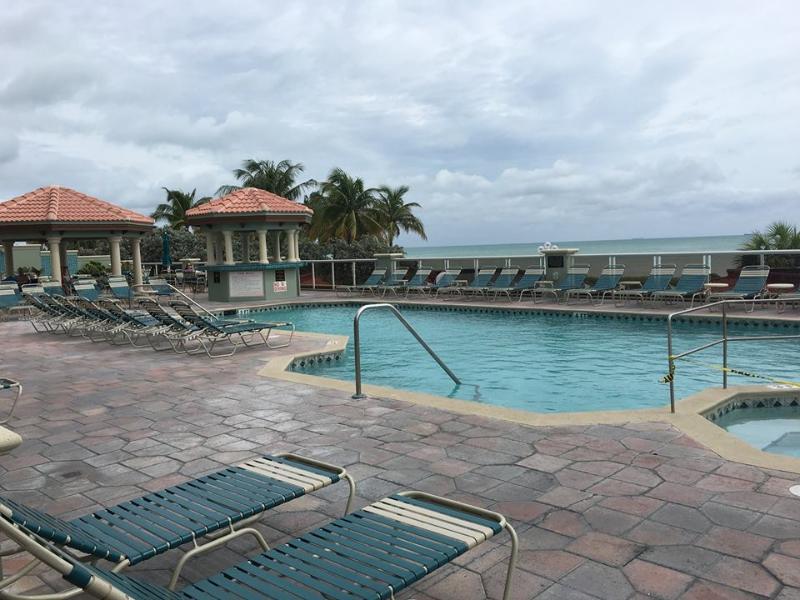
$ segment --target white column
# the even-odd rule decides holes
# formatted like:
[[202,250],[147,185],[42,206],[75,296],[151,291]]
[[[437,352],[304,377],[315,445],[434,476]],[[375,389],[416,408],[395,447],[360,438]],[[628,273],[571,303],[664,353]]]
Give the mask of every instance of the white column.
[[206,236],[206,248],[207,256],[206,265],[212,265],[216,264],[215,247],[214,238],[214,234],[210,232],[207,232],[205,238]]
[[240,233],[241,238],[242,258],[242,262],[250,263],[250,232],[245,231]]
[[111,236],[109,238],[111,258],[111,275],[117,277],[122,275],[121,267],[120,248],[121,236]]
[[281,231],[273,231],[272,234],[273,258],[273,261],[277,262],[281,262],[281,252],[280,243]]
[[60,247],[61,237],[50,237],[48,240],[48,246],[50,251],[51,269],[52,280],[55,281],[61,282],[61,256]]
[[298,262],[299,261],[301,260],[299,250],[299,239],[300,229],[296,229],[294,234],[295,252],[295,258]]
[[132,246],[133,272],[134,278],[134,284],[139,285],[143,284],[143,279],[141,255],[141,242],[140,238],[134,238],[131,240]]
[[290,262],[297,262],[298,259],[297,254],[296,240],[297,236],[297,229],[292,229],[287,231],[287,260]]
[[232,233],[231,231],[224,231],[222,232],[224,243],[224,264],[234,264],[235,262],[233,254]]
[[265,264],[269,263],[267,248],[267,232],[264,230],[259,230],[257,233],[258,237],[259,257],[259,262]]
[[5,266],[6,276],[10,277],[15,275],[15,270],[13,253],[14,241],[7,241],[3,243],[5,260]]

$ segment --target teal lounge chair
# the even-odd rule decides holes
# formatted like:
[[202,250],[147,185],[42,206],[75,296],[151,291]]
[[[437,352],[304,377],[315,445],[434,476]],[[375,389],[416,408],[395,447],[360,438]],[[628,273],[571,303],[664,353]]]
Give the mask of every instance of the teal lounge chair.
[[412,292],[424,293],[430,289],[431,285],[428,281],[432,270],[428,268],[419,268],[403,287],[406,298]]
[[667,265],[659,265],[652,268],[645,281],[639,288],[620,290],[613,293],[613,298],[616,305],[620,306],[624,305],[626,301],[637,301],[641,303],[648,299],[652,298],[654,293],[667,290],[677,268],[673,263]]
[[[577,289],[582,288],[590,269],[590,265],[578,264],[567,268],[566,274],[564,278],[556,284],[549,287],[542,285],[540,281],[540,286],[532,288],[529,291],[535,304],[537,298],[542,298],[546,295],[552,295],[554,300],[558,301],[560,294],[568,290]],[[522,301],[523,293],[520,298]]]
[[406,276],[410,268],[397,266],[393,271],[391,275],[384,278],[384,279],[376,288],[375,292],[380,294],[383,298],[389,291],[396,295],[398,294],[398,290],[404,287],[407,281]]
[[705,292],[704,285],[708,282],[710,273],[710,267],[702,264],[689,264],[684,267],[677,283],[674,287],[660,291],[656,291],[651,294],[652,301],[661,301],[667,304],[675,302],[685,303],[686,299],[691,299],[692,307],[696,297],[704,296]]
[[[760,266],[746,266],[742,268],[734,288],[730,291],[713,293],[708,295],[707,302],[711,303],[726,300],[755,300],[761,297],[766,289],[766,285],[770,270],[768,266],[758,265]],[[754,301],[749,309],[749,313],[753,311],[756,303]]]
[[346,294],[361,293],[367,292],[375,295],[375,293],[381,283],[383,282],[386,275],[386,269],[380,268],[382,269],[374,269],[365,281],[361,284],[349,286],[341,286],[337,289],[337,293],[341,292]]
[[11,284],[0,284],[0,320],[11,316],[13,310],[19,308],[22,304],[22,296],[20,293],[16,283]]
[[458,278],[461,272],[461,269],[448,269],[438,275],[436,281],[429,287],[428,291],[434,296],[438,298],[440,292],[445,291],[445,293],[449,293],[449,291],[457,287]]
[[512,295],[519,294],[521,302],[524,292],[532,292],[538,286],[544,275],[545,271],[543,267],[530,267],[523,270],[521,276],[512,283],[513,284],[504,290],[497,290],[495,296],[505,292],[510,300]]
[[602,270],[600,275],[594,286],[587,288],[583,287],[565,290],[565,299],[569,304],[570,298],[574,298],[578,301],[585,296],[590,303],[596,298],[600,298],[600,305],[604,302],[606,297],[613,294],[617,289],[625,269],[625,265],[609,265]]
[[498,295],[505,294],[510,301],[512,293],[521,293],[522,288],[518,287],[520,282],[524,280],[523,285],[535,285],[536,278],[533,275],[525,281],[526,271],[515,267],[502,269],[500,273],[492,283],[488,291],[493,292],[493,300],[497,299]]
[[76,295],[80,298],[94,302],[100,297],[101,291],[94,281],[78,281],[73,285]]
[[44,282],[40,285],[45,293],[51,296],[58,297],[65,297],[66,295],[62,283],[57,281],[51,281],[47,282]]
[[[264,345],[272,349],[285,347],[291,344],[295,329],[294,325],[289,322],[261,322],[250,320],[244,321],[230,322],[212,316],[199,314],[187,302],[177,301],[170,304],[180,317],[203,331],[202,335],[198,337],[203,350],[211,358],[233,355],[239,347],[248,346]],[[288,341],[274,345],[270,340],[270,336],[275,329],[289,329]],[[223,353],[214,353],[214,348],[219,344],[230,344],[230,351]]]
[[61,549],[48,544],[33,529],[13,520],[13,508],[0,504],[0,530],[16,544],[62,576],[67,582],[100,600],[317,600],[394,599],[396,594],[503,531],[509,532],[512,541],[502,600],[510,600],[512,579],[518,551],[518,536],[503,516],[488,510],[421,492],[404,492],[386,498],[265,552],[186,586],[177,592],[150,582],[145,574],[125,575],[80,562]]
[[110,277],[108,281],[109,288],[112,296],[117,299],[126,300],[130,301],[131,295],[131,291],[127,279],[123,276],[119,276],[115,277]]
[[466,285],[460,286],[454,286],[448,289],[439,290],[449,293],[464,297],[470,295],[475,296],[477,295],[484,296],[495,274],[497,269],[493,267],[492,268],[480,269]]
[[140,288],[136,290],[137,295],[143,291],[149,295],[155,296],[157,298],[171,298],[176,295],[176,293],[172,286],[164,279],[151,279],[147,285],[150,289],[144,288],[144,291]]
[[[270,510],[288,502],[341,481],[347,481],[350,490],[345,512],[350,512],[356,485],[344,468],[292,454],[281,454],[259,457],[231,467],[71,520],[64,520],[16,501],[0,497],[0,511],[6,524],[13,524],[49,542],[87,555],[94,560],[102,559],[114,563],[117,571],[161,555],[172,549],[191,543],[193,547],[180,558],[172,575],[171,587],[175,585],[187,560],[244,535],[254,536],[263,549],[269,548],[261,533],[249,526]],[[212,541],[202,545],[197,543],[208,535]]]

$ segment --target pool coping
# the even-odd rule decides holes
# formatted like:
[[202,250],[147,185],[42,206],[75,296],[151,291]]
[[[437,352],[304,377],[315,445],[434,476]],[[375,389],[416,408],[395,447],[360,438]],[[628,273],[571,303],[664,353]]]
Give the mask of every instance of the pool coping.
[[[600,411],[545,413],[496,406],[420,392],[404,390],[364,383],[362,391],[369,396],[391,399],[463,414],[489,417],[531,426],[548,427],[605,424],[611,425],[628,423],[667,422],[725,459],[755,466],[800,474],[800,458],[765,452],[730,434],[704,416],[718,407],[741,398],[797,396],[800,390],[779,388],[771,385],[753,385],[706,389],[676,401],[676,413],[669,413],[669,407]],[[289,382],[354,393],[354,382],[293,371],[291,366],[305,359],[339,355],[345,351],[350,336],[309,332],[297,332],[305,338],[318,338],[323,344],[322,348],[272,357],[259,371],[259,375]],[[341,302],[329,301],[297,303],[282,303],[246,309],[251,312],[279,310],[285,306],[347,304],[364,305],[372,302],[341,299]]]

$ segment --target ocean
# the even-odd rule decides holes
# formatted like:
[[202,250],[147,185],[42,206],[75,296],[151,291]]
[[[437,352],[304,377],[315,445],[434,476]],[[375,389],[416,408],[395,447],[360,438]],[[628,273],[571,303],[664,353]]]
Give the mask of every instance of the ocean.
[[[613,240],[567,241],[549,240],[562,248],[579,248],[582,254],[673,252],[709,251],[713,252],[738,250],[749,238],[749,234],[741,235],[709,236],[670,238],[640,238]],[[529,256],[538,254],[538,248],[545,242],[533,243],[439,246],[431,246],[403,247],[408,258],[435,258]]]

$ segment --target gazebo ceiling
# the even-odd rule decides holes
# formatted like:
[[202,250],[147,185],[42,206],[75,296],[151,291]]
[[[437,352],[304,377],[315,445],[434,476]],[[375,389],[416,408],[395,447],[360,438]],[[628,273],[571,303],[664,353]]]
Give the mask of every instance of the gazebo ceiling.
[[153,219],[130,210],[65,187],[49,186],[37,189],[22,195],[0,203],[0,234],[18,231],[27,234],[38,232],[44,234],[58,231],[71,232],[85,231],[95,233],[99,231],[142,232],[150,231],[154,225]]
[[186,212],[187,222],[193,224],[230,221],[244,218],[248,221],[270,221],[305,222],[310,220],[313,210],[302,204],[263,190],[255,188],[242,188],[222,197],[190,209]]

